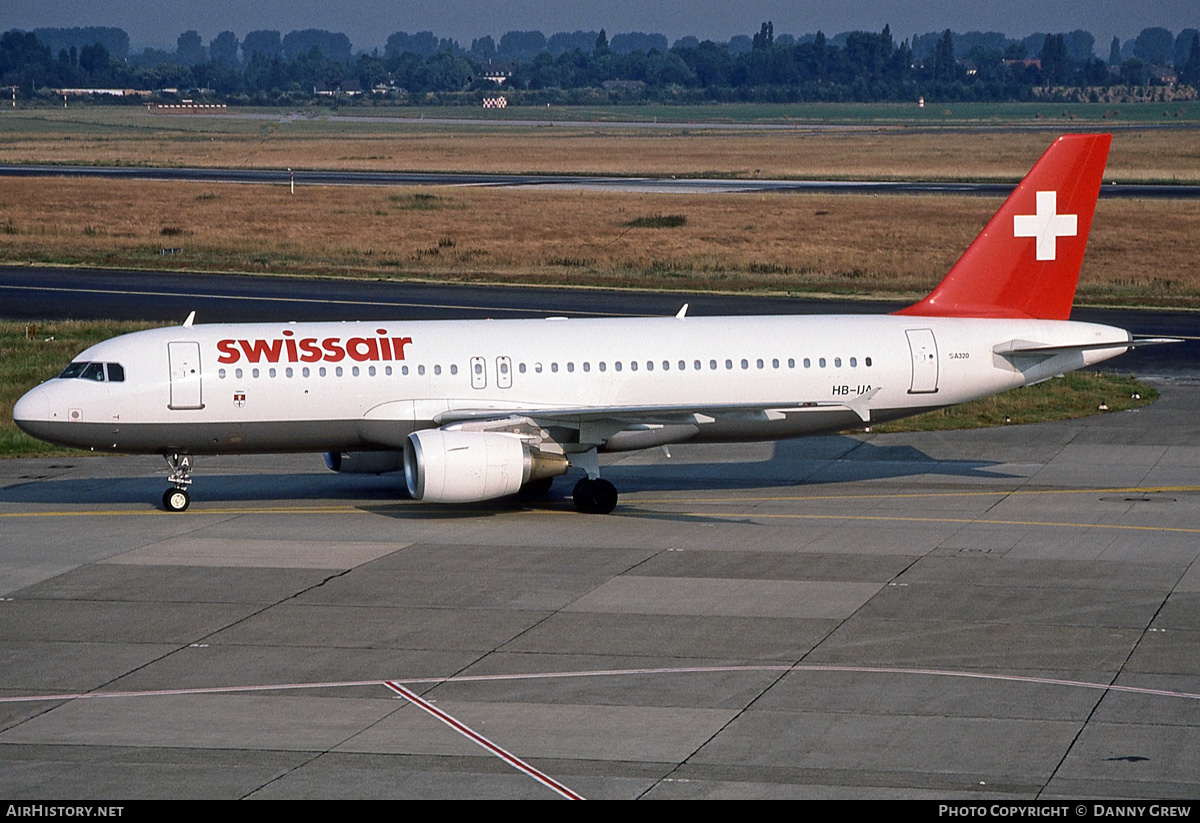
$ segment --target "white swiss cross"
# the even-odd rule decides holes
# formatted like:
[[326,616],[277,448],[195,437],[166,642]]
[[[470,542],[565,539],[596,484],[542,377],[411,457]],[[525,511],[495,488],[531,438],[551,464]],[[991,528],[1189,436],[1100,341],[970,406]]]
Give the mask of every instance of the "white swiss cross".
[[1056,213],[1057,191],[1037,191],[1036,196],[1036,215],[1014,215],[1014,237],[1036,237],[1036,260],[1056,260],[1056,238],[1062,236],[1075,236],[1077,232],[1077,214],[1060,215]]

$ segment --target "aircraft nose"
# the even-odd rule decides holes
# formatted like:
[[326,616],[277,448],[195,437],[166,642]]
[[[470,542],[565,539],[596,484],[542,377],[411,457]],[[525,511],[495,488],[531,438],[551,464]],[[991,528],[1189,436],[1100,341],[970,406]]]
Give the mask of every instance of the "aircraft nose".
[[46,390],[39,386],[32,389],[22,396],[13,407],[13,420],[19,427],[28,432],[26,426],[21,424],[26,422],[33,423],[48,420],[50,415],[50,405]]

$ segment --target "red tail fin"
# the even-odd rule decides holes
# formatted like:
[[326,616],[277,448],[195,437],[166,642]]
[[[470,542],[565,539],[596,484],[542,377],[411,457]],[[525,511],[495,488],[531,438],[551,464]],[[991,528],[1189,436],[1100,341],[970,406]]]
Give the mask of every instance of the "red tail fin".
[[926,298],[896,314],[922,316],[1068,319],[1111,141],[1111,134],[1062,136],[1050,146],[939,285]]

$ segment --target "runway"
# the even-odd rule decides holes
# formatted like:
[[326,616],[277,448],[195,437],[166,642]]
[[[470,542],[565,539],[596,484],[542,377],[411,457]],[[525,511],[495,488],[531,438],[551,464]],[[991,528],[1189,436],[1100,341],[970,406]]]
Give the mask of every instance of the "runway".
[[[235,168],[203,168],[0,164],[0,177],[59,177],[288,185],[294,180],[296,185],[406,186],[483,186],[517,188],[546,188],[654,193],[705,194],[763,192],[785,193],[917,194],[926,195],[941,194],[1007,196],[1014,185],[998,183],[927,181],[843,181],[813,180],[595,176],[539,174],[508,174],[310,170]],[[1100,198],[1195,199],[1200,196],[1200,185],[1124,184],[1103,186]]]
[[[171,515],[155,509],[166,475],[156,458],[0,460],[0,795],[15,799],[398,797],[555,798],[563,794],[465,734],[464,728],[571,793],[590,798],[954,798],[977,801],[1076,798],[1190,798],[1200,783],[1200,436],[1194,418],[1200,383],[1183,378],[1161,381],[1162,400],[1141,411],[1070,422],[953,433],[837,436],[754,446],[684,447],[619,456],[604,471],[622,490],[621,506],[610,516],[575,515],[565,498],[574,477],[562,478],[544,503],[437,507],[397,499],[398,477],[333,475],[314,456],[201,460],[189,512]],[[424,698],[425,709],[399,693],[389,682]]]

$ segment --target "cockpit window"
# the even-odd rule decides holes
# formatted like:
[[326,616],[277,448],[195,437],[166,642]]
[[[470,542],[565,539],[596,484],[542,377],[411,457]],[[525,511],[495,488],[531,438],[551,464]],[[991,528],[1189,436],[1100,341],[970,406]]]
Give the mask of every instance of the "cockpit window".
[[112,382],[125,382],[125,373],[122,365],[114,363],[86,362],[79,361],[70,363],[60,374],[58,378],[67,379],[82,379],[105,383],[107,367],[107,381]]
[[83,372],[90,363],[84,362],[72,362],[60,373],[59,377],[63,379],[79,378]]

